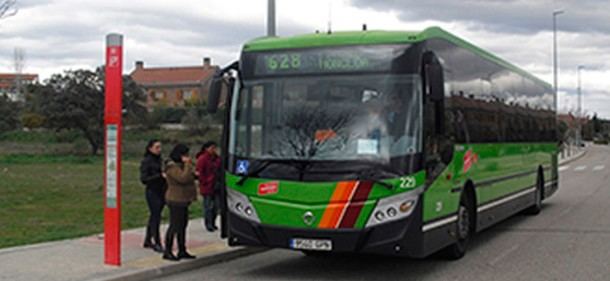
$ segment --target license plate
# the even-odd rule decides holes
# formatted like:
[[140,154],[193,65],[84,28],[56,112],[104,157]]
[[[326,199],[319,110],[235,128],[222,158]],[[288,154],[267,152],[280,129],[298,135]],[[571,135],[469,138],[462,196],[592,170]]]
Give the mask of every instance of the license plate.
[[332,241],[327,239],[309,239],[295,238],[290,240],[290,248],[295,249],[303,250],[324,251],[332,251]]

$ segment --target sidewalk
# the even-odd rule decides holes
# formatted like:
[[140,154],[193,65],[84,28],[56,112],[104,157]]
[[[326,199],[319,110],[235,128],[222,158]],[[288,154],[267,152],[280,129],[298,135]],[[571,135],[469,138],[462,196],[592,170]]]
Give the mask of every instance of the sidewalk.
[[[204,232],[201,218],[189,221],[187,240],[187,248],[191,254],[196,255],[198,259],[172,262],[161,259],[161,255],[150,250],[142,248],[144,233],[144,228],[122,231],[122,267],[107,266],[103,264],[103,235],[97,235],[69,240],[58,241],[12,248],[0,249],[0,280],[20,281],[41,280],[50,281],[81,280],[148,280],[158,277],[203,266],[221,262],[262,251],[262,249],[245,248],[241,247],[230,248],[226,245],[226,241],[219,238],[219,232],[210,233]],[[167,226],[163,225],[162,230],[163,235]]]
[[571,146],[567,147],[564,151],[559,153],[558,161],[559,166],[564,165],[571,162],[576,160],[583,156],[586,152],[586,147],[588,147],[592,145],[593,144],[588,143],[587,142],[585,147],[581,147]]

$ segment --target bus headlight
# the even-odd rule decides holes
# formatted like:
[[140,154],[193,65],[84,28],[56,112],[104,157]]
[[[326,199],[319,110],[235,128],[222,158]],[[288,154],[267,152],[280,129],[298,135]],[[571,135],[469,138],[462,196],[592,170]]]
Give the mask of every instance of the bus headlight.
[[423,186],[414,190],[385,198],[379,200],[368,221],[365,227],[369,227],[405,218],[411,215],[418,201],[419,196],[423,191]]
[[229,211],[245,219],[256,222],[260,223],[260,220],[253,206],[249,200],[246,196],[238,192],[231,189],[232,188],[227,188],[227,202]]

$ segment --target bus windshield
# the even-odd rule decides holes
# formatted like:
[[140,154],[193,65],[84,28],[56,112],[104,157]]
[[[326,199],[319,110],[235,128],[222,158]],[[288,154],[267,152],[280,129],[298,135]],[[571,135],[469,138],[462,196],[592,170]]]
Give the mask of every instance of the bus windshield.
[[419,75],[377,74],[363,74],[361,75],[335,75],[291,77],[278,77],[244,81],[241,90],[234,98],[231,116],[232,120],[230,153],[240,158],[257,159],[274,159],[308,161],[341,161],[362,160],[386,163],[393,157],[399,157],[421,152],[422,148],[422,120],[421,83]]

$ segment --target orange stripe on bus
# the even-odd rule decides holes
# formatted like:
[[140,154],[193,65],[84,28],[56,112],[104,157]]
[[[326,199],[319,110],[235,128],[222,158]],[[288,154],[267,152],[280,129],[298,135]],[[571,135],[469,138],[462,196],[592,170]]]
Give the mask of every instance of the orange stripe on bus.
[[319,224],[319,228],[335,228],[349,202],[349,199],[352,194],[356,186],[356,181],[349,181],[347,182],[339,182],[323,215],[321,220]]
[[339,228],[340,224],[343,219],[346,212],[348,208],[351,203],[351,200],[356,192],[357,188],[359,184],[357,181],[356,183],[352,188],[350,193],[349,194],[345,203],[341,208],[340,212],[339,213],[339,218],[335,221],[335,225],[334,228]]

